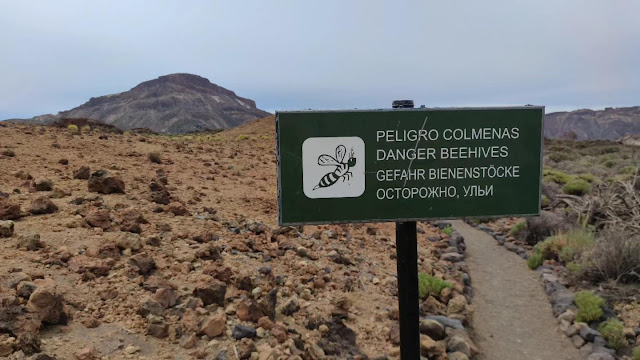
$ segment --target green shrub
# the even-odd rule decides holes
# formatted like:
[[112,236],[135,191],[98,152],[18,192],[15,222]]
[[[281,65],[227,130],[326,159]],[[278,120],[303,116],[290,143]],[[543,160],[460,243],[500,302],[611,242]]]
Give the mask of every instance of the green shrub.
[[549,169],[544,169],[543,172],[543,177],[544,181],[549,182],[554,182],[558,184],[563,185],[567,183],[573,179],[574,178],[570,175],[560,171]]
[[640,347],[637,347],[633,349],[633,360],[640,360]]
[[607,147],[602,147],[597,150],[597,153],[600,154],[609,154],[616,153],[620,151],[620,149],[619,147],[609,146]]
[[537,254],[533,253],[529,258],[527,262],[528,267],[532,270],[534,270],[541,266],[543,264],[543,260],[544,260],[541,254]]
[[452,235],[454,231],[452,227],[450,226],[448,226],[443,229],[442,230],[443,233],[449,236],[451,236]]
[[[619,173],[624,174],[635,174],[638,168],[634,166],[625,166],[619,170]],[[638,349],[640,349],[639,347]]]
[[541,255],[542,258],[548,260],[559,260],[559,254],[562,249],[565,246],[556,241],[556,236],[547,239],[535,245],[534,248],[535,254]]
[[593,233],[583,228],[575,228],[565,232],[559,233],[546,239],[535,245],[534,249],[536,253],[541,255],[544,260],[556,260],[566,264],[576,259],[582,253],[586,250],[591,249],[595,243],[595,238]]
[[575,179],[567,183],[563,188],[563,192],[567,194],[581,196],[587,194],[591,191],[591,186],[587,181],[580,179]]
[[580,174],[576,176],[579,180],[580,179],[584,180],[590,183],[593,183],[596,179],[596,177],[592,174],[584,173],[586,174]]
[[626,338],[624,334],[624,327],[623,323],[619,320],[614,318],[610,318],[599,326],[599,331],[603,337],[607,342],[608,346],[613,349],[619,349],[623,347],[628,345]]
[[512,227],[510,231],[511,235],[516,235],[526,228],[527,222],[526,224],[526,220],[521,220],[521,221],[517,223]]
[[70,132],[74,133],[78,133],[79,131],[79,130],[77,125],[72,124],[67,127]]
[[426,299],[430,295],[439,296],[444,288],[452,288],[452,284],[444,280],[437,278],[431,276],[421,272],[418,276],[419,294],[420,299]]
[[581,263],[575,262],[574,261],[572,262],[567,263],[566,267],[572,275],[577,276],[581,274],[584,268],[584,267]]
[[614,160],[606,160],[603,164],[604,166],[608,168],[613,168],[616,164],[617,166],[618,161]]
[[559,162],[572,159],[572,157],[569,153],[561,152],[554,152],[549,155],[549,159],[555,162]]
[[559,259],[562,263],[566,264],[573,261],[574,260],[576,256],[576,252],[572,247],[568,246],[561,248],[559,255],[558,253],[558,257]]
[[247,140],[251,138],[247,135],[239,135],[236,140],[240,141],[243,140]]
[[550,200],[547,196],[543,194],[541,197],[541,207],[543,207],[543,208],[548,206],[551,205],[551,201]]
[[592,291],[584,290],[575,294],[574,301],[578,307],[577,321],[582,322],[588,323],[597,320],[601,318],[603,314],[603,310],[601,308],[606,302],[599,296],[595,294]]
[[91,127],[90,125],[86,125],[84,126],[79,130],[84,134],[86,134],[91,132]]

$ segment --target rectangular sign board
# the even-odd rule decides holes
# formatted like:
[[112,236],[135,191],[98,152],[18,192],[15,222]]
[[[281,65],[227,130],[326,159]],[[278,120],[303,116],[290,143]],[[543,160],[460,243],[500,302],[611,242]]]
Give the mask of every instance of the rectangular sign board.
[[276,113],[278,173],[279,223],[283,225],[362,222],[403,221],[440,218],[455,218],[485,216],[531,216],[540,214],[544,107],[538,106],[495,108],[438,108],[336,111],[297,111]]

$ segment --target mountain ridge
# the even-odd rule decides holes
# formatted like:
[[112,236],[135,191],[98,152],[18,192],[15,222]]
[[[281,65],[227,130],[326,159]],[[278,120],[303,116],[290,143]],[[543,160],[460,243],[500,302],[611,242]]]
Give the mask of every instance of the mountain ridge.
[[550,113],[545,115],[544,131],[544,136],[550,138],[574,138],[580,140],[615,140],[620,139],[628,135],[633,135],[640,134],[640,106],[634,106],[632,107],[608,107],[603,110],[580,109],[574,111],[558,112]]
[[118,127],[123,130],[138,128],[147,128],[159,133],[172,134],[231,128],[270,115],[268,112],[258,109],[254,100],[238,96],[235,92],[215,84],[201,76],[184,73],[177,73],[162,76],[140,83],[128,91],[91,98],[83,104],[70,110],[62,111],[55,115],[50,114],[37,116],[30,119],[11,119],[14,121],[41,124],[50,124],[66,118],[83,118]]

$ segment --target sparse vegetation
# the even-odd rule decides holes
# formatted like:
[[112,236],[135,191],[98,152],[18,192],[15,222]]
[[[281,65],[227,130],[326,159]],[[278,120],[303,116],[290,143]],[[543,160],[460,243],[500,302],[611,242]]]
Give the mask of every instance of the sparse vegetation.
[[633,360],[640,360],[640,346],[633,349]]
[[593,250],[590,254],[587,264],[587,272],[590,280],[595,281],[602,281],[611,280],[624,283],[633,282],[640,282],[640,240],[640,235],[636,234],[634,235],[622,231],[608,230],[600,234],[600,235]]
[[72,124],[67,127],[67,128],[71,133],[75,134],[79,132],[79,129],[77,125],[73,124]]
[[606,303],[602,298],[591,291],[583,290],[575,294],[574,301],[578,307],[577,321],[582,322],[588,323],[600,319],[603,315],[603,311],[601,307]]
[[562,161],[569,160],[572,158],[571,154],[564,152],[554,152],[549,155],[549,159],[550,159],[555,162],[560,162]]
[[161,164],[163,163],[161,153],[157,152],[151,152],[150,154],[149,152],[148,158],[152,163]]
[[533,253],[529,258],[527,262],[528,266],[531,270],[535,270],[536,269],[542,265],[544,260],[541,254],[537,253]]
[[619,320],[614,318],[610,318],[599,326],[599,331],[603,337],[607,341],[607,345],[613,349],[619,349],[623,347],[628,345],[626,338],[624,334],[624,327],[623,323]]
[[587,194],[591,191],[591,187],[589,183],[582,179],[574,179],[565,184],[563,188],[563,192],[567,194],[581,196]]
[[572,180],[572,176],[561,171],[554,170],[550,169],[544,169],[543,172],[543,180],[547,182],[553,182],[558,184],[563,185],[567,183]]
[[566,267],[573,276],[578,276],[583,272],[584,268],[584,267],[581,263],[575,262],[570,262],[566,264]]
[[442,230],[443,233],[449,236],[451,236],[453,234],[454,230],[451,226],[448,226],[443,229]]
[[82,126],[80,130],[82,134],[87,134],[91,132],[91,126],[89,125],[86,125]]
[[638,167],[629,165],[631,166],[626,166],[621,168],[619,171],[619,173],[624,174],[636,174],[634,173],[638,172]]
[[250,136],[248,135],[241,134],[243,135],[239,135],[236,139],[237,141],[248,140],[250,139]]
[[430,295],[439,296],[443,289],[448,288],[452,288],[452,284],[444,280],[423,273],[418,274],[419,296],[422,299],[426,299]]
[[512,227],[510,231],[511,235],[517,236],[515,235],[517,235],[526,228],[527,222],[526,224],[526,220],[521,220]]
[[539,243],[534,247],[535,253],[541,255],[543,260],[555,260],[560,262],[566,264],[575,260],[584,252],[590,249],[594,246],[595,240],[593,233],[582,228],[576,228],[550,237]]
[[547,196],[543,194],[541,197],[541,207],[545,208],[551,205],[551,201],[550,200]]

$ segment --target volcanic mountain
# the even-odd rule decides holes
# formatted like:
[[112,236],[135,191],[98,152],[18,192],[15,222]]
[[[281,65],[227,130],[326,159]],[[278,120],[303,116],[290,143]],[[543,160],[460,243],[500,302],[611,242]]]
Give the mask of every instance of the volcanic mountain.
[[48,124],[64,119],[87,119],[114,126],[124,130],[139,128],[146,128],[159,133],[173,134],[200,131],[232,128],[253,120],[265,117],[271,114],[257,108],[255,101],[237,96],[234,92],[212,83],[208,79],[192,74],[179,73],[163,76],[156,79],[144,82],[125,92],[92,98],[86,103],[70,110],[60,112],[56,115],[44,115],[20,121],[33,123]]
[[580,140],[591,139],[610,140],[619,139],[627,135],[631,135],[640,134],[640,106],[634,107],[612,108],[611,107],[596,111],[592,110],[584,109],[568,112],[558,112],[545,115],[544,133],[545,137],[552,138],[560,138],[565,137],[576,138]]

